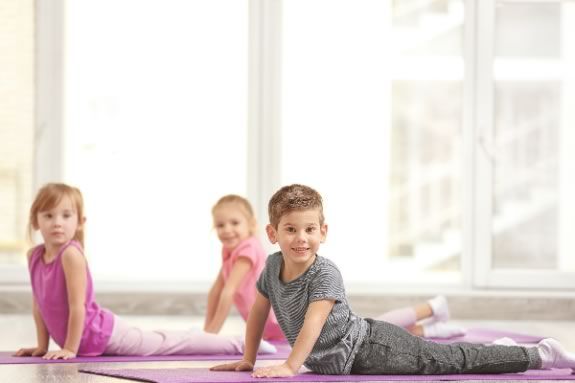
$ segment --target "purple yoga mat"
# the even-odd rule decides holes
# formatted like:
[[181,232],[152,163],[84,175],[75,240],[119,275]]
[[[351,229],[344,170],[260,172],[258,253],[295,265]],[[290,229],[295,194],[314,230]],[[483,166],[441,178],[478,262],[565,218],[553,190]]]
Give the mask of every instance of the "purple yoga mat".
[[[39,357],[18,357],[12,356],[13,352],[0,352],[0,364],[33,364],[56,363],[81,363],[136,362],[169,361],[208,361],[231,360],[237,360],[242,355],[218,354],[177,355],[143,356],[107,356],[81,357],[65,360],[45,360]],[[271,341],[276,347],[278,351],[273,354],[262,354],[258,355],[258,359],[263,360],[280,360],[287,359],[291,348],[287,342],[283,342]]]
[[[180,355],[158,356],[112,356],[82,357],[66,360],[47,360],[37,357],[16,357],[12,356],[13,352],[0,352],[0,364],[32,364],[55,363],[86,363],[109,362],[139,362],[162,361],[178,361],[233,360],[238,358],[238,355]],[[463,342],[478,343],[490,343],[499,338],[504,337],[508,337],[521,344],[531,344],[536,343],[545,337],[535,336],[512,332],[499,330],[477,328],[470,328],[464,336],[447,339],[432,339],[435,341],[443,343]],[[274,354],[258,355],[258,359],[265,360],[287,359],[291,349],[286,342],[271,342],[277,347],[278,352]]]
[[96,368],[92,369],[80,369],[80,372],[153,383],[198,383],[225,382],[230,383],[273,382],[315,382],[386,381],[437,381],[442,380],[446,381],[463,380],[495,380],[499,381],[514,380],[575,380],[575,375],[572,374],[570,369],[538,370],[531,370],[521,373],[499,374],[467,374],[445,375],[321,375],[310,373],[304,373],[294,377],[282,378],[253,378],[250,372],[218,372],[200,368],[150,369],[111,369]]

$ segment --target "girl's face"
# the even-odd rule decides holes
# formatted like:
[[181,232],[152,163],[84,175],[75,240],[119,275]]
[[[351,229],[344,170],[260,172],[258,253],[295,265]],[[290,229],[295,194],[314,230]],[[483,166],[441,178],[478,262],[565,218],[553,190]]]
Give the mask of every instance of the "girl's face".
[[44,211],[40,211],[37,215],[38,228],[40,231],[46,246],[58,247],[73,239],[78,229],[80,224],[75,206],[70,198],[65,195],[58,204],[51,209]]
[[225,248],[232,250],[244,240],[253,235],[253,221],[249,219],[245,212],[238,206],[232,203],[226,203],[216,208],[213,214],[214,224],[218,237]]

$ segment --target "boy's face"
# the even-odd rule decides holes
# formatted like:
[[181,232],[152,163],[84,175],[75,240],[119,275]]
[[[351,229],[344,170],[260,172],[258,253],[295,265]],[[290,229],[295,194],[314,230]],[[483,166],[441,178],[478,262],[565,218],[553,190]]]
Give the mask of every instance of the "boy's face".
[[319,212],[316,208],[307,210],[296,210],[282,216],[279,222],[277,229],[269,224],[266,229],[269,239],[272,244],[278,243],[282,252],[286,267],[308,268],[313,262],[320,245],[325,239],[327,232],[327,224],[320,225]]

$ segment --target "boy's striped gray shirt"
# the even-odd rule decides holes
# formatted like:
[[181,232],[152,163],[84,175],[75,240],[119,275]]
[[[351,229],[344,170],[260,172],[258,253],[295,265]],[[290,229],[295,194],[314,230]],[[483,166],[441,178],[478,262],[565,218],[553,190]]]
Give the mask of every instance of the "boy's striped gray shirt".
[[278,252],[269,256],[264,269],[257,283],[257,290],[269,300],[281,327],[289,343],[293,346],[298,335],[303,325],[308,306],[312,302],[322,300],[334,300],[335,304],[328,318],[312,351],[304,363],[306,367],[318,373],[325,374],[349,374],[354,358],[367,330],[367,324],[363,318],[357,316],[351,311],[346,297],[341,274],[335,264],[330,260],[317,255],[315,261],[306,272],[296,279],[287,283],[283,283],[280,278],[280,274],[283,261],[282,254]]

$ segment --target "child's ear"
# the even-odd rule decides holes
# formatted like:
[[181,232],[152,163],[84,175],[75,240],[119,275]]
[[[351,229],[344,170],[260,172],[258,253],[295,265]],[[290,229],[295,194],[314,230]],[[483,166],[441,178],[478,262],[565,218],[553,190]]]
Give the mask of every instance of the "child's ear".
[[320,228],[321,236],[321,243],[324,243],[326,239],[328,229],[328,225],[327,224],[323,224]]
[[270,224],[269,223],[266,227],[266,232],[269,240],[271,244],[273,244],[277,243],[277,237],[276,239],[277,234],[275,228]]

